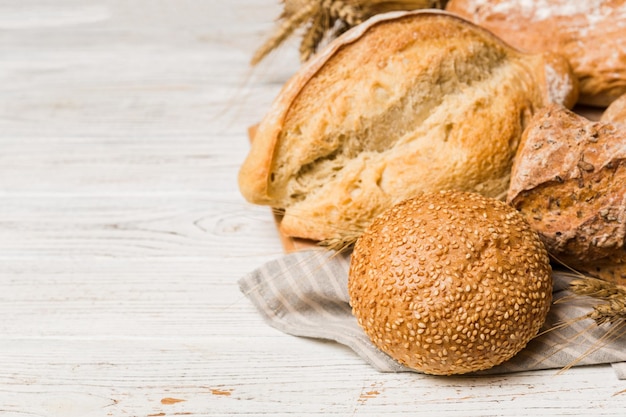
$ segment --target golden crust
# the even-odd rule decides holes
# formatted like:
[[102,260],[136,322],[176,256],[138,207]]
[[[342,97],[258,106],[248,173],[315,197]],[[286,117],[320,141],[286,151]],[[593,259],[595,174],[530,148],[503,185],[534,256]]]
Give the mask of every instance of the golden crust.
[[[240,171],[239,183],[242,194],[253,203],[270,205],[286,211],[280,227],[285,235],[323,240],[361,232],[376,215],[393,204],[423,190],[462,189],[500,198],[505,196],[513,156],[526,123],[537,109],[554,100],[573,106],[577,93],[575,81],[566,62],[558,57],[524,54],[510,47],[487,31],[449,13],[417,11],[380,15],[340,37],[299,71],[285,86],[260,126],[250,152]],[[554,90],[554,79],[561,88]]]
[[451,0],[447,3],[446,10],[460,15],[492,31],[510,44],[527,51],[538,52],[552,52],[566,56],[580,80],[580,103],[590,105],[605,107],[618,97],[626,92],[626,27],[623,23],[626,19],[626,0],[596,0],[592,1],[550,0],[527,1],[515,0]]
[[487,369],[503,362],[518,353],[537,332],[544,322],[551,303],[552,286],[550,262],[544,247],[537,235],[517,211],[503,202],[472,193],[449,191],[436,193],[425,193],[394,206],[377,218],[357,242],[351,259],[348,288],[353,312],[362,328],[377,347],[408,367],[427,373],[440,375],[459,374]]
[[[267,204],[271,205],[274,201],[271,196],[270,183],[270,171],[275,149],[278,145],[279,137],[288,114],[292,105],[302,90],[307,84],[339,49],[357,40],[373,24],[379,20],[383,20],[382,16],[371,19],[367,25],[360,25],[347,33],[340,40],[335,41],[309,61],[284,85],[274,101],[270,110],[263,119],[256,130],[251,149],[239,172],[238,180],[241,193],[247,200],[256,204]],[[387,17],[391,19],[397,13],[390,13]]]

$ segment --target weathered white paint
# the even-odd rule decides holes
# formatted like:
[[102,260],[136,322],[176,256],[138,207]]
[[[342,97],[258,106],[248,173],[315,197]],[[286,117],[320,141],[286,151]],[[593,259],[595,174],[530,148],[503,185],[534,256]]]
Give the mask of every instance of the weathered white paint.
[[618,381],[609,366],[578,368],[559,376],[550,371],[481,378],[436,378],[412,374],[377,374],[344,346],[288,336],[266,326],[239,292],[236,282],[241,275],[282,253],[270,211],[244,203],[236,188],[236,172],[248,149],[247,127],[258,121],[284,81],[298,65],[294,47],[280,50],[253,71],[246,63],[279,13],[279,0],[40,0],[18,1],[0,0],[0,318],[0,415],[4,417],[45,416],[215,416],[394,415],[461,416],[548,415],[623,416],[626,405],[626,381]]

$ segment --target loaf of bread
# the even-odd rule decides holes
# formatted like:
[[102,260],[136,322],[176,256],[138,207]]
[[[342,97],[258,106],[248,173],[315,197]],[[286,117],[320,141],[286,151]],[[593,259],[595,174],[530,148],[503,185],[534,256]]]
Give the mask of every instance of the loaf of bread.
[[490,30],[512,45],[525,50],[535,52],[549,51],[565,55],[569,60],[576,74],[580,79],[580,102],[584,104],[605,107],[626,91],[626,0],[450,0],[446,6],[446,10],[456,13]]
[[[603,278],[609,273],[613,282],[626,282],[626,275],[622,279],[619,265],[626,262],[625,242],[626,236],[626,126],[603,122],[592,122],[562,107],[553,105],[540,110],[533,118],[524,135],[515,159],[507,201],[522,212],[533,228],[538,231],[549,252],[558,260],[570,267]],[[609,265],[612,270],[603,272]]]
[[449,13],[419,11],[379,15],[338,38],[309,62],[285,85],[259,126],[249,154],[240,170],[239,184],[242,194],[253,203],[269,205],[285,211],[280,227],[285,235],[318,240],[348,239],[359,235],[374,217],[390,206],[423,190],[460,189],[504,199],[508,185],[512,161],[524,128],[536,110],[551,102],[572,106],[577,98],[577,84],[567,61],[556,55],[520,53],[486,30]]

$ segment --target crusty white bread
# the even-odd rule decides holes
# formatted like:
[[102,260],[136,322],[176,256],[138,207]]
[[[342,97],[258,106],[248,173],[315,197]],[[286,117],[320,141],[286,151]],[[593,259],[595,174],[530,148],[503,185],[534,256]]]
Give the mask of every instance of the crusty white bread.
[[626,91],[626,0],[450,0],[446,6],[446,10],[456,13],[490,30],[515,47],[534,52],[543,52],[548,51],[564,55],[568,58],[576,75],[580,78],[580,103],[594,106],[605,107]]
[[249,154],[240,170],[239,183],[242,194],[250,201],[285,210],[280,230],[287,235],[318,240],[340,239],[361,233],[374,217],[390,206],[421,191],[456,189],[477,192],[490,197],[505,198],[512,160],[524,127],[535,111],[551,101],[573,106],[577,97],[577,85],[567,61],[557,56],[521,53],[488,32],[465,20],[447,13],[418,11],[380,15],[355,28],[334,41],[288,81],[259,126]]

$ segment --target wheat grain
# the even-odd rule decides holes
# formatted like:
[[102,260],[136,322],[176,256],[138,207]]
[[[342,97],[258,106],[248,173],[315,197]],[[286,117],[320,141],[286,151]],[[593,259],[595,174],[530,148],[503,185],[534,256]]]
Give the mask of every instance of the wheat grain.
[[583,296],[602,301],[602,303],[594,305],[590,312],[581,317],[575,318],[548,331],[565,326],[581,320],[592,319],[597,327],[606,326],[606,331],[590,348],[574,361],[562,369],[562,371],[569,369],[588,355],[601,348],[604,344],[621,337],[626,326],[626,287],[613,283],[586,276],[580,274],[578,279],[575,279],[570,282],[570,289],[577,296]]
[[439,0],[400,0],[396,1],[378,0],[371,0],[363,1],[356,1],[359,7],[363,9],[363,14],[368,17],[373,16],[377,14],[395,11],[426,9],[444,9],[447,2],[447,0],[437,1]]
[[300,56],[302,61],[308,60],[318,49],[325,35],[332,39],[354,26],[377,14],[393,11],[406,10],[414,10],[428,8],[444,9],[448,0],[399,0],[395,1],[377,0],[283,0],[283,10],[279,18],[279,24],[273,33],[254,54],[251,60],[251,65],[255,65],[265,58],[270,52],[277,48],[298,29],[308,23],[307,28],[304,32],[300,46]]
[[586,315],[586,318],[590,318],[599,326],[608,323],[613,324],[622,322],[626,322],[626,287],[610,282],[590,277],[583,276],[570,282],[570,288],[573,293],[580,296],[587,296],[604,302],[594,306],[592,311]]
[[282,22],[270,37],[254,54],[251,60],[251,65],[256,65],[272,51],[285,41],[294,31],[318,12],[319,4],[317,1],[309,1],[306,6],[291,15],[286,15],[282,18]]
[[319,245],[331,251],[342,253],[352,248],[360,236],[361,236],[362,232],[351,232],[347,233],[343,233],[342,236],[325,240],[320,242]]
[[302,38],[299,50],[300,54],[300,58],[302,62],[306,61],[315,53],[325,34],[331,25],[331,17],[323,7],[313,18]]
[[[540,336],[570,326],[575,323],[587,320],[593,320],[593,323],[581,330],[569,340],[572,342],[595,328],[604,327],[605,331],[591,346],[574,360],[562,368],[559,373],[564,372],[581,362],[584,358],[602,348],[605,344],[610,343],[624,336],[626,325],[626,287],[621,285],[586,276],[568,267],[576,278],[570,282],[569,287],[573,295],[560,298],[557,302],[573,302],[574,298],[587,297],[593,300],[601,301],[601,303],[593,305],[590,312],[581,316],[571,318],[564,322],[559,323],[538,334]],[[565,348],[564,346],[556,352]]]
[[593,307],[593,311],[588,316],[599,326],[606,324],[616,324],[623,323],[626,319],[626,300],[622,297],[617,297],[611,299],[608,303],[597,305]]
[[338,0],[326,0],[324,5],[328,8],[330,16],[335,19],[341,20],[347,24],[347,26],[352,27],[362,23],[366,16],[370,16],[363,11],[368,9],[359,5],[352,5],[347,2]]
[[622,298],[626,300],[626,287],[590,277],[581,277],[583,278],[576,279],[570,282],[570,287],[573,293],[584,296],[588,296],[599,299],[608,300],[615,298]]

